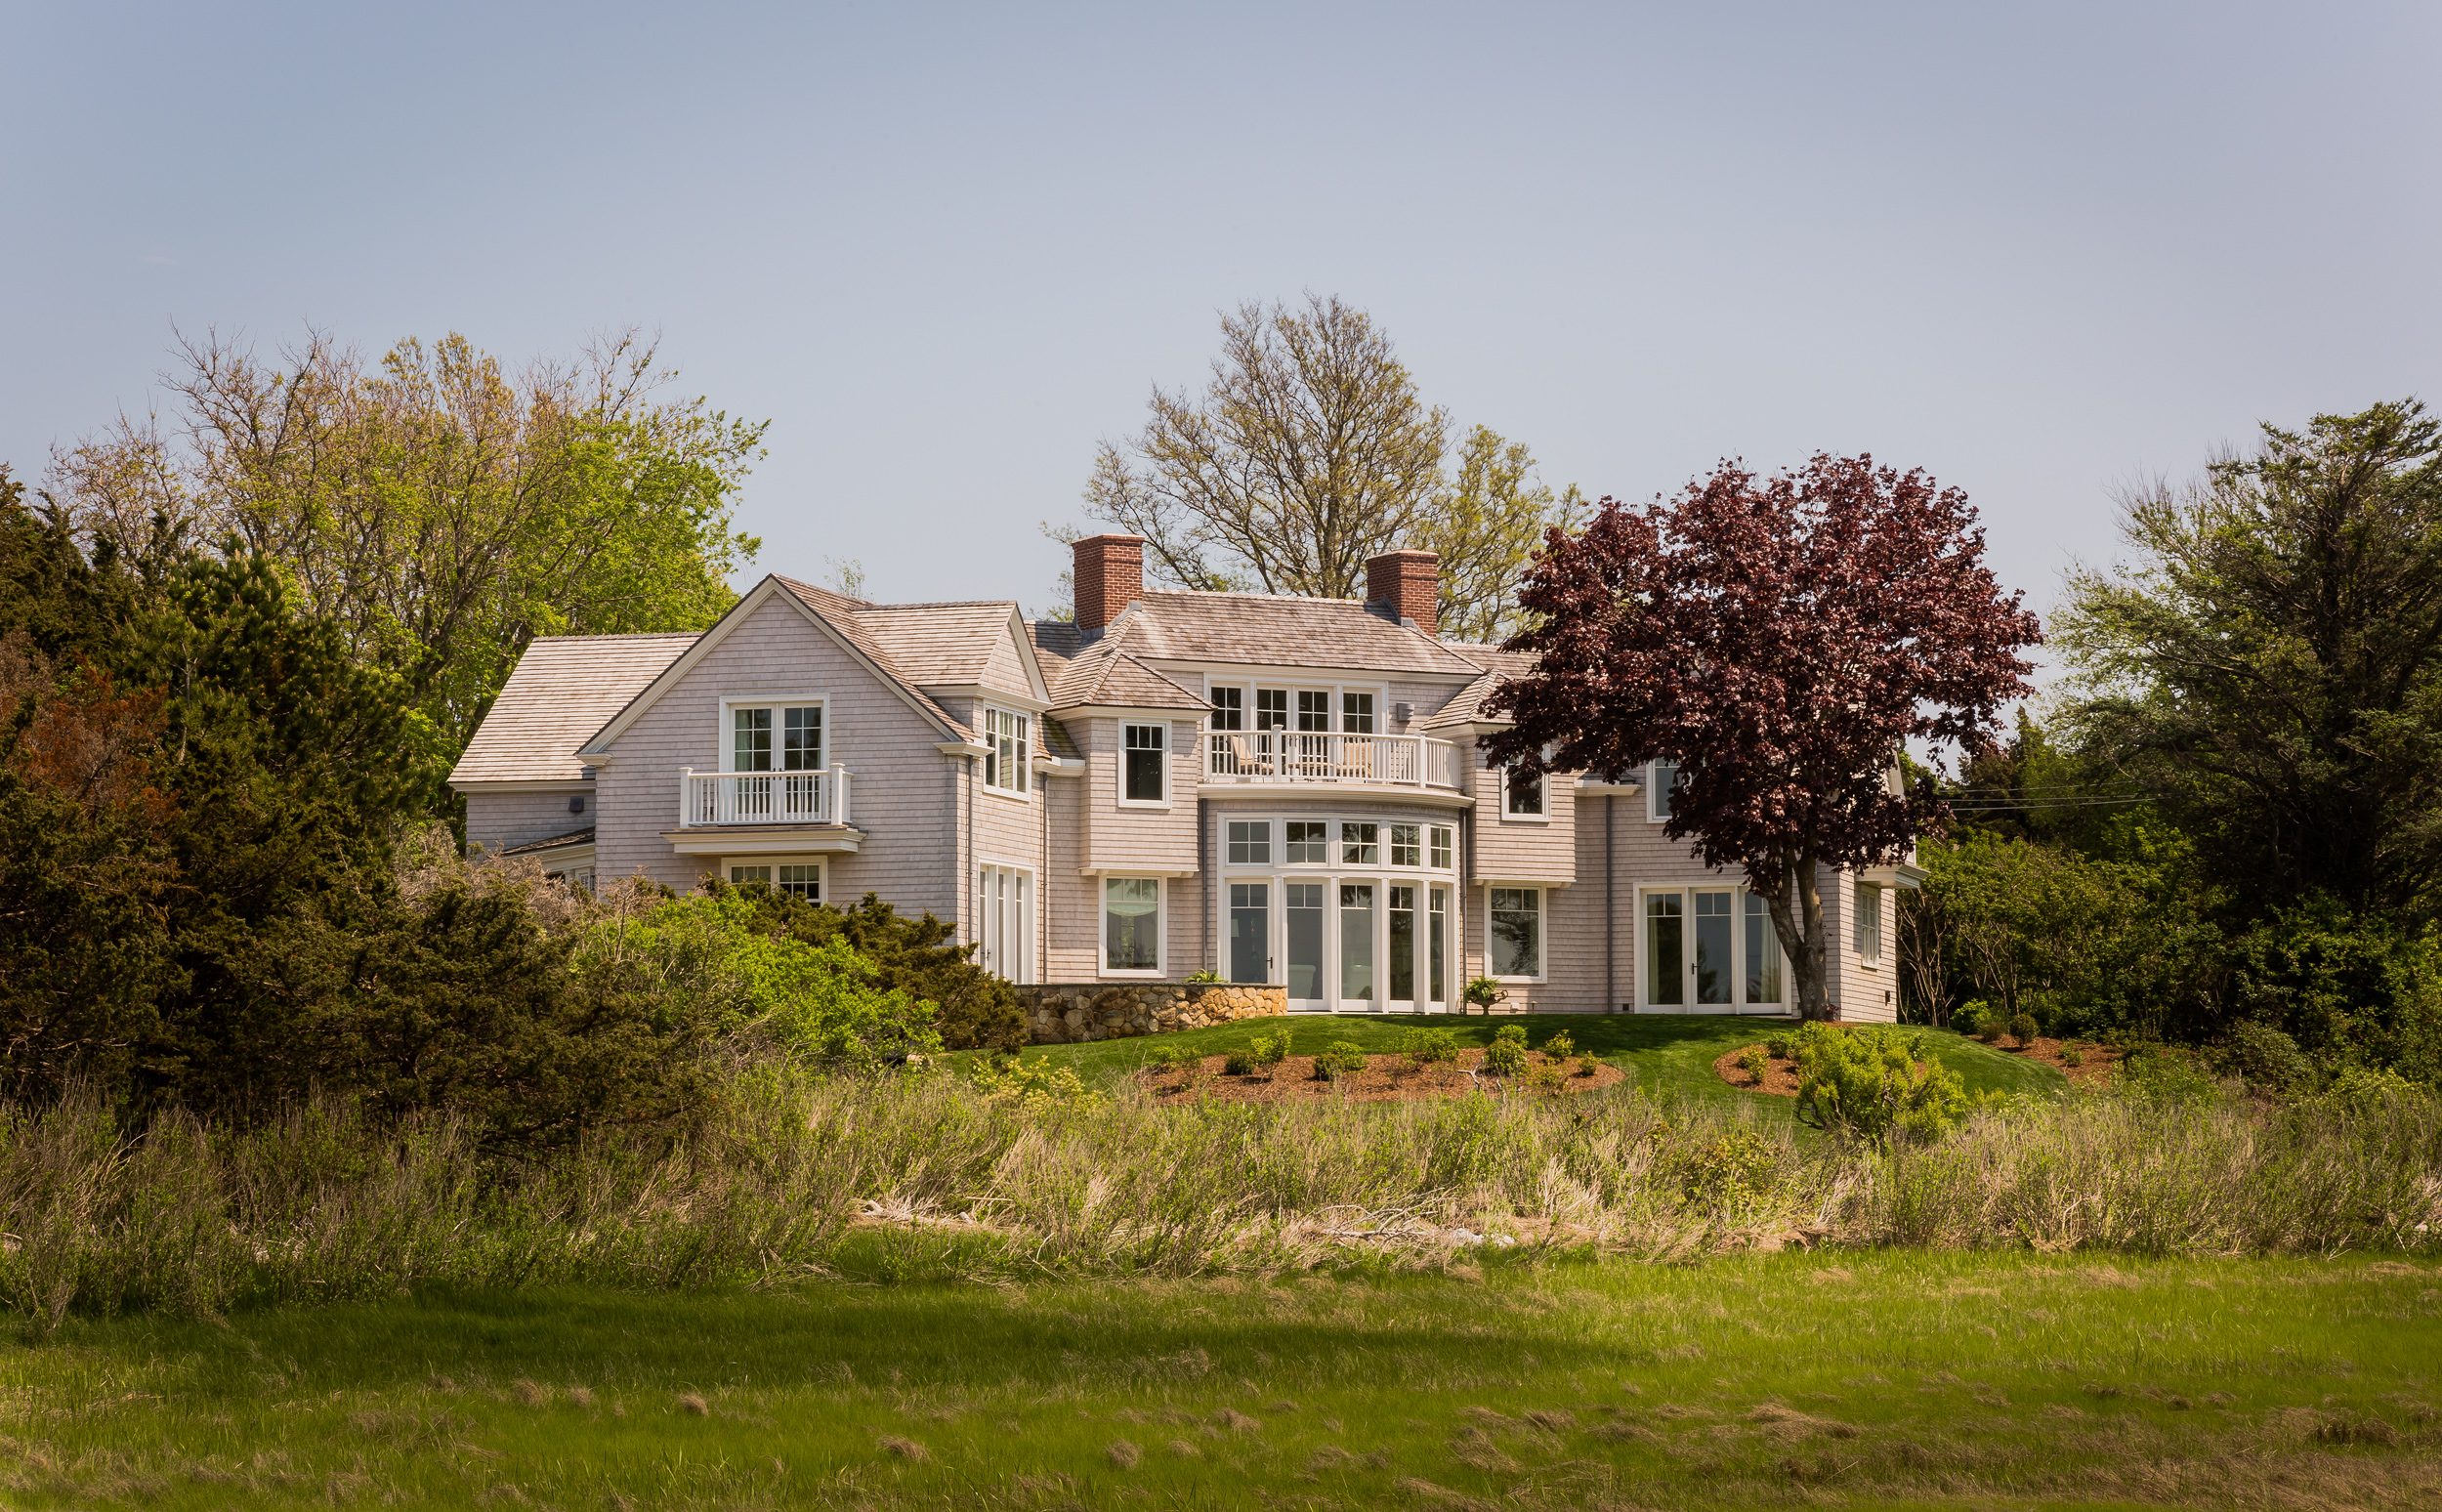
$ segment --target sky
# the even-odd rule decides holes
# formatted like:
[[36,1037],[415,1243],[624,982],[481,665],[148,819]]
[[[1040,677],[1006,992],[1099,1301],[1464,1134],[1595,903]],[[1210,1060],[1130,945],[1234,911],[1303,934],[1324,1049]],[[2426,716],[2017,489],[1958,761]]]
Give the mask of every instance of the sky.
[[0,457],[37,479],[53,445],[158,404],[175,329],[241,335],[270,350],[316,327],[369,351],[456,330],[516,365],[629,325],[657,333],[683,392],[772,426],[738,516],[765,543],[754,568],[822,579],[832,559],[861,561],[873,598],[1051,601],[1066,555],[1039,527],[1074,522],[1096,443],[1136,431],[1151,388],[1202,384],[1224,308],[1336,293],[1388,330],[1426,400],[1531,445],[1546,482],[1635,499],[1674,489],[1728,455],[1769,471],[1826,449],[1924,468],[1981,508],[2002,580],[2048,609],[2069,565],[2115,555],[2115,489],[2158,474],[2178,481],[2273,423],[2441,392],[2442,6],[2407,5],[1033,6],[44,6],[0,2]]

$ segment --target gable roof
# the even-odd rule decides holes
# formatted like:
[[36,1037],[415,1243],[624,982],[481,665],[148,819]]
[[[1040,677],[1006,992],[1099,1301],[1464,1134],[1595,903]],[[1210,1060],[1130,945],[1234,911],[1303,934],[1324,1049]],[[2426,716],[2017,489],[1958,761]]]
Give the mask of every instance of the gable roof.
[[1150,668],[1125,651],[1116,638],[1108,637],[1089,646],[1062,666],[1051,697],[1054,709],[1096,706],[1191,710],[1200,715],[1207,707],[1204,698],[1178,683]]
[[1029,678],[1029,693],[1048,692],[1036,684],[1046,680],[1040,669],[1024,666],[1022,647],[1032,650],[1032,638],[1022,634],[1021,611],[1015,601],[972,601],[931,604],[868,605],[855,611],[865,632],[911,683],[922,688],[989,685],[995,660],[1004,648],[1022,659],[1018,670]]
[[540,637],[528,645],[448,777],[452,784],[503,781],[580,781],[585,764],[576,752],[608,722],[699,640],[697,632],[658,634]]
[[1508,724],[1504,717],[1485,715],[1482,708],[1489,694],[1502,682],[1533,670],[1536,658],[1530,654],[1500,651],[1493,647],[1467,645],[1466,651],[1489,662],[1486,672],[1465,686],[1439,710],[1415,723],[1416,730],[1429,731],[1475,723]]
[[1168,590],[1148,592],[1114,620],[1104,637],[1134,657],[1242,664],[1344,668],[1473,679],[1485,666],[1412,627],[1371,611],[1361,601],[1266,594]]

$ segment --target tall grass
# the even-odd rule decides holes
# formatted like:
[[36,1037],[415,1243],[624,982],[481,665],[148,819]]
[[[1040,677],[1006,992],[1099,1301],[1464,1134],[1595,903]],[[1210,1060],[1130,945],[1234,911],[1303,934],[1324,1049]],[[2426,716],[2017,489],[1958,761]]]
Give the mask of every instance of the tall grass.
[[761,1071],[736,1079],[715,1114],[685,1136],[622,1135],[523,1162],[486,1157],[464,1120],[433,1113],[384,1127],[334,1102],[301,1108],[272,1126],[229,1130],[178,1114],[127,1129],[92,1095],[0,1113],[0,1300],[46,1326],[72,1310],[212,1314],[249,1303],[377,1296],[435,1281],[489,1287],[585,1281],[639,1289],[702,1287],[813,1276],[849,1264],[974,1275],[1248,1272],[1340,1260],[1440,1267],[1471,1259],[1482,1245],[1564,1245],[1659,1260],[1790,1242],[2209,1254],[2442,1247],[2442,1103],[2417,1091],[2269,1107],[2229,1099],[2089,1095],[1988,1109],[1940,1140],[1880,1148],[1829,1145],[1744,1121],[1739,1112],[1622,1092],[1596,1099],[1158,1107],[1136,1095],[1026,1110],[945,1075],[825,1079]]

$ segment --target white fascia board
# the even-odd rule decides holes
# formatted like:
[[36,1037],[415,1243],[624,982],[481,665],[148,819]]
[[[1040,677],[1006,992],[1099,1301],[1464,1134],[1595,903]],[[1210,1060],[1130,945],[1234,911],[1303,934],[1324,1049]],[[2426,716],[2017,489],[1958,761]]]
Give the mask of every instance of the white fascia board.
[[1473,880],[1473,885],[1491,887],[1516,887],[1564,888],[1574,885],[1574,878],[1505,876],[1479,876]]
[[578,750],[578,754],[592,758],[605,752],[637,719],[690,672],[744,619],[776,596],[793,607],[801,615],[928,724],[949,735],[959,735],[900,679],[878,665],[800,599],[780,586],[777,575],[768,574],[730,610]]
[[1012,637],[1018,648],[1020,664],[1026,669],[1031,685],[1039,700],[1038,711],[1049,707],[1050,692],[1047,680],[1043,676],[1031,630],[1021,609],[1013,606],[1009,624]]
[[1192,708],[1105,705],[1070,705],[1055,711],[1061,717],[1117,718],[1134,720],[1186,721],[1200,722],[1209,712],[1208,705],[1199,704]]
[[1859,874],[1861,880],[1885,886],[1912,890],[1917,890],[1929,876],[1929,871],[1919,866],[1903,862],[1890,865],[1864,868]]
[[972,698],[1020,711],[1038,715],[1048,711],[1050,706],[1047,698],[1039,698],[979,684],[936,685],[919,685],[919,691],[934,698],[951,697]]

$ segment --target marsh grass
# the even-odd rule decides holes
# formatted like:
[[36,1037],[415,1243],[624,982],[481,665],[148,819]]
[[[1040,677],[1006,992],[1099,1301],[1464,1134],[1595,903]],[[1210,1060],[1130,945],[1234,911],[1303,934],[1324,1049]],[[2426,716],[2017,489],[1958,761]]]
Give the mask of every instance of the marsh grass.
[[0,1350],[0,1400],[8,1410],[0,1497],[13,1507],[627,1507],[632,1509],[1236,1506],[1731,1507],[1795,1505],[2412,1507],[2442,1493],[2442,1440],[2431,1363],[2442,1351],[2442,1267],[2393,1259],[2219,1261],[1884,1251],[1727,1257],[1683,1267],[1490,1257],[1474,1279],[1426,1275],[1049,1281],[987,1287],[810,1284],[683,1295],[559,1287],[511,1293],[432,1287],[410,1298],[235,1314],[224,1323],[70,1319],[51,1341]]
[[442,1114],[378,1127],[339,1105],[310,1107],[272,1126],[236,1132],[175,1115],[130,1131],[87,1097],[0,1118],[0,1298],[37,1329],[57,1328],[73,1312],[217,1316],[251,1305],[386,1297],[430,1284],[489,1288],[578,1284],[684,1290],[842,1276],[890,1282],[1107,1275],[1242,1275],[1327,1266],[1363,1271],[1450,1270],[1495,1246],[1669,1261],[1795,1243],[2203,1255],[2431,1251],[2442,1246],[2442,1108],[2413,1090],[2272,1106],[2240,1099],[2096,1092],[1990,1107],[1942,1139],[1878,1147],[1804,1138],[1737,1105],[1658,1098],[1625,1089],[1565,1102],[1518,1098],[1371,1104],[1157,1104],[1139,1092],[1059,1099],[988,1095],[952,1075],[823,1079],[768,1074],[739,1077],[715,1117],[684,1137],[604,1139],[549,1158],[485,1160],[470,1128]]

